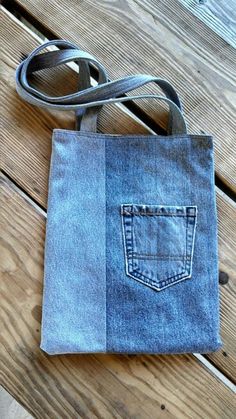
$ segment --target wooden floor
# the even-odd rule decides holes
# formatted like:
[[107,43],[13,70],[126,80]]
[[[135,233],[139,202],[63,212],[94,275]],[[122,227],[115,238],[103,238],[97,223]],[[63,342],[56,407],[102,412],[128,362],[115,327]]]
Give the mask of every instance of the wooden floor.
[[[3,95],[1,174],[1,322],[1,385],[36,418],[165,418],[235,418],[234,390],[236,365],[235,311],[236,261],[236,207],[235,203],[236,175],[235,95],[236,91],[235,14],[234,0],[210,0],[203,2],[192,0],[165,0],[161,1],[141,0],[120,1],[30,0],[3,1],[1,12],[1,34],[3,49],[1,80]],[[217,202],[218,209],[221,309],[221,334],[224,344],[222,350],[206,356],[195,354],[173,356],[70,355],[49,357],[39,349],[41,313],[44,241],[47,199],[47,188],[52,128],[74,129],[74,117],[73,113],[53,112],[33,107],[21,100],[15,92],[14,72],[17,65],[32,49],[47,39],[62,38],[71,40],[97,57],[107,68],[112,79],[135,72],[158,75],[172,82],[181,96],[190,133],[208,132],[214,134]],[[140,101],[134,104],[106,106],[101,114],[99,130],[109,133],[132,133],[163,132],[166,120],[166,110],[159,105]],[[59,72],[60,91],[58,91],[51,71],[44,72],[44,84],[50,92],[64,94],[76,89],[76,71],[68,65]],[[150,91],[152,87],[146,87],[138,91]]]

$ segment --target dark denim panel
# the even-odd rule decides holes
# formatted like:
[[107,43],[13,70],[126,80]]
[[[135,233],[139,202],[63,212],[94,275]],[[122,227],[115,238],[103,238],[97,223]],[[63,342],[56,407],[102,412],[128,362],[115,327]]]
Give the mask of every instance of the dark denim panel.
[[[106,248],[107,276],[107,351],[114,352],[143,353],[147,352],[158,353],[211,352],[220,348],[222,344],[219,333],[219,301],[216,210],[215,202],[213,149],[212,138],[207,136],[187,136],[174,137],[144,136],[106,136],[106,182],[107,232]],[[166,208],[166,215],[171,206],[175,213],[180,207],[185,219],[188,209],[195,214],[195,238],[193,247],[191,278],[173,284],[159,291],[127,275],[121,209],[122,203],[136,209],[138,204],[145,205],[158,213],[160,207]],[[148,227],[144,231],[146,241],[141,243],[141,239],[136,244],[142,252],[146,246],[153,252],[153,243],[149,242],[153,234],[152,224],[150,234],[147,235]],[[171,248],[169,243],[161,243],[162,248],[169,253]],[[177,247],[179,252],[184,251],[178,239]],[[179,232],[183,233],[183,229],[178,224]],[[139,215],[134,214],[133,221]],[[193,231],[190,227],[190,237]]]

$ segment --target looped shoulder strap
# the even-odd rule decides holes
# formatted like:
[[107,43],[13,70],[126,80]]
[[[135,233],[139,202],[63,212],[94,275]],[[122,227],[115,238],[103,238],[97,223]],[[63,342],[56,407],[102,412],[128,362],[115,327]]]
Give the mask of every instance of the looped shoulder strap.
[[[26,59],[19,64],[16,70],[16,88],[19,95],[24,99],[30,103],[42,107],[63,110],[74,110],[76,115],[77,124],[76,128],[85,131],[89,131],[96,132],[97,126],[97,115],[103,104],[122,102],[139,99],[148,98],[154,98],[168,103],[170,110],[169,114],[168,131],[168,135],[186,134],[186,126],[179,97],[173,87],[165,80],[148,75],[142,74],[133,75],[112,81],[108,81],[108,77],[105,69],[93,56],[86,52],[79,49],[76,45],[64,40],[57,40],[53,41],[48,41],[32,51]],[[34,72],[47,68],[52,68],[71,61],[75,61],[79,67],[79,76],[78,91],[72,94],[61,96],[49,96],[31,86],[28,82],[28,75]],[[156,82],[166,96],[151,94],[119,97],[129,92],[150,82]],[[90,81],[91,76],[90,71],[90,65],[94,66],[98,72],[98,84],[95,86],[91,86]],[[59,46],[65,48],[57,50],[39,54],[43,49],[51,45]]]

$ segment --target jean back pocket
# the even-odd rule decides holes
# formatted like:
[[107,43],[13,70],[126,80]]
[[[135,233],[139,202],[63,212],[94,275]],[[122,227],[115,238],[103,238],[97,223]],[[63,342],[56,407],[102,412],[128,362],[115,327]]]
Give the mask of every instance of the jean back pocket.
[[197,206],[173,206],[153,205],[131,204],[121,204],[121,211],[125,257],[126,274],[131,277],[158,291],[191,277],[197,212]]

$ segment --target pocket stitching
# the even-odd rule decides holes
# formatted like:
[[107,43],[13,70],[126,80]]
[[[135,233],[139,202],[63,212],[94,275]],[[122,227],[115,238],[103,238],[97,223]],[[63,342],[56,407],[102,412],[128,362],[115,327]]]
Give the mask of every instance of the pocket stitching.
[[[167,282],[171,284],[173,282],[181,275],[186,275],[186,260],[184,266],[184,270],[181,270],[181,272],[178,271],[178,273],[174,273],[173,276],[169,277],[164,280],[160,280],[158,281],[145,275],[140,273],[135,269],[133,269],[134,261],[133,252],[131,253],[132,263],[132,271],[128,273],[133,274],[131,273],[141,276],[141,278],[146,278],[144,279],[148,281],[148,283],[152,284],[160,289],[162,289],[162,284],[164,284]],[[134,247],[134,241],[133,237],[134,233],[134,215],[132,215],[132,227],[131,231],[132,239],[132,250]],[[172,280],[172,281],[169,280],[173,279]]]
[[[174,284],[182,281],[186,279],[191,278],[192,270],[192,263],[194,246],[196,226],[197,224],[197,206],[189,206],[194,208],[194,214],[190,212],[186,212],[184,215],[186,218],[186,242],[184,262],[184,269],[180,272],[176,273],[172,276],[163,280],[157,281],[146,276],[142,274],[135,269],[133,269],[134,262],[133,261],[133,249],[134,217],[135,213],[131,211],[127,214],[122,207],[127,206],[127,204],[121,204],[123,239],[125,254],[126,274],[136,280],[154,288],[159,291],[170,286],[174,283]],[[130,223],[130,232],[127,226],[127,215],[130,215],[132,220]],[[193,227],[189,231],[189,218],[193,216]],[[163,214],[166,215],[173,216],[173,214]],[[151,215],[158,215],[160,214],[155,214],[151,213]],[[136,212],[136,214],[140,214],[140,212]],[[127,237],[129,233],[131,237]],[[128,204],[130,207],[133,204]],[[135,276],[131,274],[137,274]],[[146,211],[145,215],[148,213]],[[179,214],[176,216],[180,216]]]

